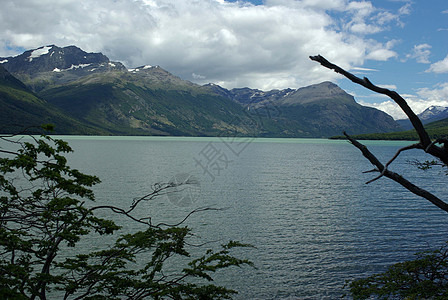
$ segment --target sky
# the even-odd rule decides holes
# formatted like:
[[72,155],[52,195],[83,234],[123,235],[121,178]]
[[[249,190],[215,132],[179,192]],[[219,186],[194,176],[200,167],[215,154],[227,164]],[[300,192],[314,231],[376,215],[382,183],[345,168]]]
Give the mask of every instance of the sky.
[[263,90],[298,88],[330,80],[355,97],[358,103],[384,110],[398,120],[404,116],[395,104],[387,98],[364,89],[310,60],[308,56],[320,54],[332,62],[361,77],[367,77],[375,84],[395,90],[405,98],[417,114],[432,105],[448,106],[448,0],[374,0],[370,1],[332,0],[68,0],[3,0],[0,15],[0,57],[16,56],[27,50],[53,44],[61,47],[75,45],[88,52],[101,52],[114,61],[119,61],[130,68],[145,65],[157,65],[182,78],[199,84],[214,83],[229,89],[247,87]]

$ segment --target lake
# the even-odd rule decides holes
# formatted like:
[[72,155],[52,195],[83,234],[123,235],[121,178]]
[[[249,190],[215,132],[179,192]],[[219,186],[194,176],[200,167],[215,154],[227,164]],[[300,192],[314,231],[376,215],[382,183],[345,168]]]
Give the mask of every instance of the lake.
[[[230,239],[253,244],[256,248],[240,250],[239,255],[251,259],[257,268],[235,268],[216,274],[217,282],[240,291],[235,299],[332,299],[341,296],[345,281],[385,270],[387,265],[412,258],[415,252],[441,246],[447,239],[448,215],[428,202],[408,192],[396,183],[384,178],[367,185],[364,183],[377,175],[361,173],[373,168],[356,148],[345,141],[317,139],[243,139],[148,137],[80,137],[68,136],[62,138],[68,141],[75,151],[69,158],[72,165],[86,173],[98,175],[103,182],[95,187],[97,203],[109,203],[124,207],[130,205],[133,198],[146,194],[154,183],[175,180],[181,181],[188,177],[198,182],[190,188],[156,199],[139,210],[139,214],[151,216],[154,222],[177,222],[193,209],[206,206],[226,209],[194,214],[186,223],[196,235],[195,243],[209,243],[204,247],[213,247]],[[408,162],[414,158],[427,159],[419,150],[405,152],[389,169],[402,173],[407,178],[433,191],[443,199],[448,193],[445,175],[438,169],[423,172]],[[368,148],[384,162],[400,147],[410,143],[406,142],[367,141]],[[131,230],[133,224],[124,224]]]

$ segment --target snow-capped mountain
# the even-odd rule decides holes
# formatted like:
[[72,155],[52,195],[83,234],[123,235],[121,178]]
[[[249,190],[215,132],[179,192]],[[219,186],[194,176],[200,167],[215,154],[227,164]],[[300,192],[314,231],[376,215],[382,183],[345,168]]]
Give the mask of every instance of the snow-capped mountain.
[[431,122],[443,119],[448,118],[448,107],[438,106],[431,106],[424,111],[418,115],[422,121],[427,122],[425,121]]
[[[419,117],[423,124],[426,124],[440,120],[448,118],[448,107],[438,106],[430,106],[421,113],[417,115]],[[402,120],[397,120],[397,122],[403,129],[408,130],[413,128],[412,125],[408,119],[400,119]]]
[[[306,137],[326,137],[340,134],[345,130],[353,134],[376,132],[386,132],[400,129],[394,120],[383,112],[357,104],[353,98],[333,83],[327,82],[303,88],[266,91],[244,88],[228,90],[214,84],[201,86],[182,79],[158,66],[144,65],[130,70],[120,63],[111,61],[102,53],[88,53],[74,46],[61,48],[54,45],[50,45],[26,51],[20,55],[14,57],[0,58],[0,64],[15,77],[24,83],[25,87],[44,101],[46,107],[52,107],[61,114],[65,114],[80,123],[79,127],[95,130],[102,134],[211,135]],[[23,105],[10,99],[9,105]],[[7,113],[5,104],[5,115],[11,115],[15,113],[12,109]],[[79,130],[66,131],[75,135]]]
[[74,46],[70,46],[61,48],[54,45],[50,45],[27,51],[15,57],[0,58],[0,62],[2,62],[3,66],[13,73],[23,73],[31,75],[42,72],[59,72],[82,69],[87,69],[91,70],[94,68],[104,67],[106,68],[121,69],[125,67],[119,62],[112,62],[104,55],[100,53],[88,53]]
[[18,56],[10,57],[0,58],[0,62],[7,70],[34,90],[38,91],[43,84],[50,82],[59,84],[74,80],[94,73],[116,70],[127,70],[121,62],[112,62],[104,55],[100,53],[88,53],[75,46],[70,46],[62,48],[54,45],[50,45],[26,51]]

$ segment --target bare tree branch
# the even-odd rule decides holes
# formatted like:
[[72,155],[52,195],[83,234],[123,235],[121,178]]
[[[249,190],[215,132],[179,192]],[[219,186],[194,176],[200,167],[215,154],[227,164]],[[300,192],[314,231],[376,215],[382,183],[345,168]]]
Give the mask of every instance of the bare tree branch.
[[[445,166],[448,165],[448,139],[443,139],[431,140],[421,121],[418,117],[412,110],[407,103],[397,92],[384,88],[379,87],[375,85],[366,77],[362,79],[348,72],[336,65],[330,62],[320,55],[316,56],[310,56],[311,60],[318,62],[323,66],[333,70],[337,73],[341,74],[353,82],[375,92],[386,95],[399,105],[403,112],[407,115],[419,137],[419,143],[410,145],[399,149],[391,159],[384,165],[368,150],[366,146],[360,143],[351,137],[344,131],[344,134],[350,142],[362,152],[363,156],[369,160],[376,168],[366,172],[380,172],[378,176],[368,181],[367,184],[377,180],[384,176],[400,184],[413,193],[426,199],[444,211],[448,212],[448,204],[443,201],[431,193],[421,188],[410,182],[400,175],[387,169],[397,157],[404,151],[412,149],[420,149],[439,159]],[[442,148],[436,145],[436,144],[443,144]]]
[[403,111],[407,116],[418,134],[420,143],[420,148],[432,155],[438,158],[443,162],[448,165],[448,150],[437,146],[432,142],[421,121],[418,117],[412,110],[407,103],[397,92],[384,88],[379,87],[371,83],[369,79],[365,77],[362,79],[348,72],[336,65],[330,62],[320,55],[315,56],[310,56],[311,60],[319,62],[322,66],[333,70],[337,73],[341,74],[353,82],[363,86],[368,89],[378,93],[386,95],[391,98],[394,102],[398,104]]
[[420,145],[421,144],[411,144],[413,145],[406,146],[402,148],[400,148],[392,158],[386,163],[385,168],[386,168],[398,157],[401,152],[408,150],[415,149],[419,149]]
[[[416,149],[420,148],[420,144],[411,144],[413,145],[406,146],[402,148],[400,148],[392,158],[388,161],[384,167],[383,171],[381,171],[381,174],[375,178],[367,182],[367,184],[371,183],[371,182],[375,181],[383,176],[384,176],[385,171],[386,171],[391,163],[398,157],[401,152],[412,149]],[[344,131],[344,135],[348,137],[348,136]]]
[[404,187],[413,193],[426,199],[444,211],[448,212],[448,204],[443,201],[431,193],[417,186],[410,182],[400,175],[396,173],[386,169],[384,165],[367,149],[367,147],[351,137],[344,132],[344,134],[352,144],[362,152],[363,156],[369,160],[372,164],[376,166],[379,172],[384,176],[391,179]]

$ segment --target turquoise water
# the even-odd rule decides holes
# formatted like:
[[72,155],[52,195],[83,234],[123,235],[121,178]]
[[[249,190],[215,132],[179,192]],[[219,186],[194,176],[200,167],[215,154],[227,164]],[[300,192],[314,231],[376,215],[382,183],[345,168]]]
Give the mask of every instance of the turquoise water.
[[[233,239],[252,244],[257,248],[241,251],[240,255],[251,259],[257,268],[236,268],[217,274],[217,281],[239,291],[236,299],[334,299],[342,294],[344,281],[384,270],[387,265],[413,257],[413,253],[443,244],[447,237],[448,215],[427,202],[411,194],[390,180],[382,179],[368,185],[364,183],[376,175],[361,173],[372,168],[358,150],[345,141],[317,139],[248,139],[153,137],[64,137],[76,151],[69,156],[71,164],[84,172],[99,176],[103,182],[95,188],[98,203],[112,203],[118,206],[129,206],[133,198],[146,194],[152,184],[190,176],[200,183],[190,189],[156,199],[139,209],[139,214],[152,216],[154,223],[179,221],[194,208],[207,206],[227,209],[194,214],[187,222],[197,236],[193,242],[199,243],[210,242],[210,247]],[[422,172],[407,162],[413,158],[426,159],[418,150],[405,152],[390,168],[442,196],[448,194],[445,176],[437,170]],[[369,149],[384,161],[391,157],[398,148],[410,142],[368,141]],[[126,223],[127,229],[133,230],[133,223]]]

